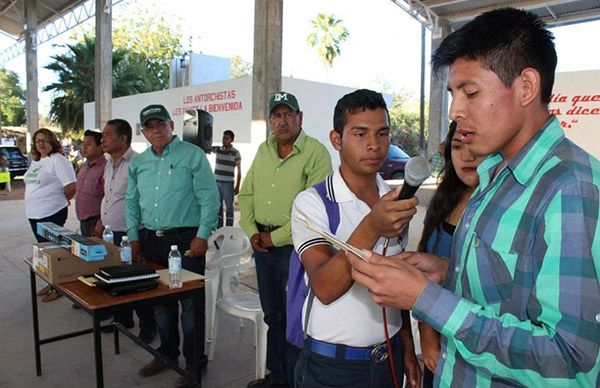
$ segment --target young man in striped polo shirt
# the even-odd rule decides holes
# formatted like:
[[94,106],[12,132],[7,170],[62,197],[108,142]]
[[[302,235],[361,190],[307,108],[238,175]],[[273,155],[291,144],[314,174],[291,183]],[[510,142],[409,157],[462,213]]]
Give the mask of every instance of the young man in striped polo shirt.
[[[234,196],[238,194],[240,186],[241,176],[241,157],[239,151],[232,146],[235,136],[232,130],[224,130],[221,147],[212,147],[216,155],[215,172],[214,172],[220,197],[219,220],[219,227],[226,226],[233,226],[234,216]],[[224,223],[223,216],[223,202],[225,202],[226,212],[226,218]],[[235,177],[235,187],[234,184],[234,175]],[[237,174],[234,173],[237,168]]]

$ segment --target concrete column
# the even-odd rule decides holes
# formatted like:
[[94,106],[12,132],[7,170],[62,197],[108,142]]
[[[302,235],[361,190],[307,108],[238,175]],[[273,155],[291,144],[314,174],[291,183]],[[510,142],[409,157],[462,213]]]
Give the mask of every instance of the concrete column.
[[38,24],[36,11],[37,9],[37,0],[26,0],[24,13],[26,22],[25,35],[26,73],[26,91],[27,95],[26,106],[26,115],[28,132],[32,134],[39,129],[39,119],[38,106],[39,102],[38,93],[37,47],[37,26]]
[[97,129],[102,129],[107,121],[111,119],[112,81],[112,0],[96,0],[96,28],[95,51],[96,64],[95,69],[95,124]]
[[253,129],[263,127],[265,133],[269,133],[265,122],[268,116],[267,107],[268,97],[272,94],[281,90],[282,54],[283,0],[255,0],[255,14],[253,72],[252,83],[252,121]]
[[[438,74],[432,72],[430,82],[429,122],[428,141],[427,155],[429,156],[437,152],[439,143],[444,139],[447,133],[449,120],[448,117],[448,105],[447,78],[447,69],[441,69]],[[437,36],[432,36],[431,52],[434,53],[445,37],[451,33],[449,25],[446,21],[439,20],[439,30],[442,33]]]

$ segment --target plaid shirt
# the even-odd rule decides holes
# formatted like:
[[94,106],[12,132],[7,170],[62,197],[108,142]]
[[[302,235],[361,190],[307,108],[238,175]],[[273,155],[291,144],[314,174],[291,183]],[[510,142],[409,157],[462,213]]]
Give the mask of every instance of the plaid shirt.
[[435,385],[453,387],[485,387],[522,386],[535,387],[600,387],[600,234],[599,211],[600,162],[566,139],[557,118],[553,118],[494,178],[493,173],[503,158],[498,154],[491,155],[479,167],[480,185],[473,195],[454,236],[446,289],[436,284],[429,283],[414,306],[414,315],[442,333],[441,358],[435,372]]
[[432,155],[432,156],[430,160],[431,172],[431,176],[435,177],[439,177],[440,174],[444,166],[445,162],[445,160],[442,154],[438,151],[436,151],[436,153]]

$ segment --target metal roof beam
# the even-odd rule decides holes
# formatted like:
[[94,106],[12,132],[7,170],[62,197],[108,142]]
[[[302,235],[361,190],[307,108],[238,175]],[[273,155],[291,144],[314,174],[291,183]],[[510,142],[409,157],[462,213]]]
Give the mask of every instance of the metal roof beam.
[[[57,14],[58,17],[46,23],[39,28],[36,35],[36,45],[42,44],[67,31],[68,31],[95,16],[95,0],[89,0],[81,4],[70,9]],[[25,48],[24,43],[24,38],[21,37],[11,46],[0,52],[0,66],[24,53]],[[112,3],[113,6],[121,2],[123,0],[113,0]]]
[[418,0],[390,0],[395,4],[401,8],[431,31],[435,37],[439,33],[439,29],[438,16],[427,6],[422,2]]

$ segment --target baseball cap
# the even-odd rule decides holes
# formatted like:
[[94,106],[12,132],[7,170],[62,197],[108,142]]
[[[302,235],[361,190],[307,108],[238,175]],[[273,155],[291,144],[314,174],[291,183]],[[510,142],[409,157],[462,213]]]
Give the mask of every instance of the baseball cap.
[[153,104],[146,107],[141,110],[140,115],[140,122],[143,127],[149,119],[155,118],[165,121],[171,121],[171,118],[166,108],[162,105],[157,104]]
[[300,111],[299,104],[297,98],[293,94],[286,92],[282,91],[274,94],[270,97],[269,102],[269,113],[278,105],[283,104],[287,106],[291,109],[295,111]]

